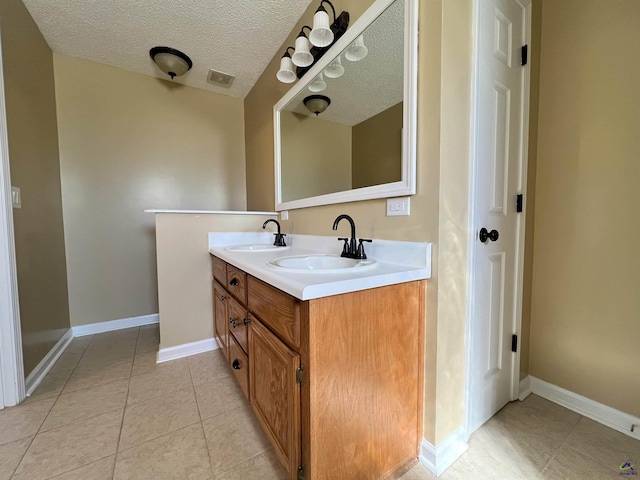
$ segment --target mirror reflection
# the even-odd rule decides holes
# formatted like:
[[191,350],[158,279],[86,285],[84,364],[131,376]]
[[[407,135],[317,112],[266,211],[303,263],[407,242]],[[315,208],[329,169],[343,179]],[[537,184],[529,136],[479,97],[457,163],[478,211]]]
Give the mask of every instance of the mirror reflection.
[[404,0],[398,0],[393,3],[295,97],[280,111],[281,200],[285,202],[332,193],[402,181],[402,150],[404,66]]

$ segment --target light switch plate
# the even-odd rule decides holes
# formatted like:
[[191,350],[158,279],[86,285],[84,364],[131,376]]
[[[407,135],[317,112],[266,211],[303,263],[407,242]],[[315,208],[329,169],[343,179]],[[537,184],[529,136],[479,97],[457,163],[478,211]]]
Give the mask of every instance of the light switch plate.
[[13,208],[21,208],[21,193],[20,188],[12,186],[11,193],[12,200],[12,204]]
[[410,216],[410,197],[398,197],[396,198],[391,198],[387,199],[387,209],[386,216]]

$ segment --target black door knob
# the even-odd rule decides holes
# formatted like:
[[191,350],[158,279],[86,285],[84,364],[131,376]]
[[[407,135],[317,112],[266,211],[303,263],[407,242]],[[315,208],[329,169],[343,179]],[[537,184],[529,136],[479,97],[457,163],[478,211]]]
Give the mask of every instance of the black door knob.
[[479,235],[479,240],[483,243],[484,243],[488,240],[494,241],[498,240],[499,236],[499,232],[496,230],[491,230],[490,232],[485,228],[484,227],[480,230]]
[[239,370],[241,367],[240,363],[238,359],[235,359],[232,364],[233,369],[235,369]]

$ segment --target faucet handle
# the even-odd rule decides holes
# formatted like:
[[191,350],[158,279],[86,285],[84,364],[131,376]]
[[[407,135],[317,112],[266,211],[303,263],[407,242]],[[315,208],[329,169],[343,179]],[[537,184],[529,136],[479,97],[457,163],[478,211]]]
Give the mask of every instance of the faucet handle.
[[361,238],[360,240],[359,238],[359,243],[357,248],[356,257],[358,259],[367,259],[367,257],[365,253],[364,248],[363,242],[367,242],[372,243],[372,239],[365,239]]
[[344,242],[343,249],[341,256],[343,257],[347,257],[349,254],[349,238],[341,237],[339,237],[338,240]]
[[277,246],[282,247],[286,246],[285,239],[283,238],[287,235],[286,234],[278,233],[274,233],[275,237],[274,245]]

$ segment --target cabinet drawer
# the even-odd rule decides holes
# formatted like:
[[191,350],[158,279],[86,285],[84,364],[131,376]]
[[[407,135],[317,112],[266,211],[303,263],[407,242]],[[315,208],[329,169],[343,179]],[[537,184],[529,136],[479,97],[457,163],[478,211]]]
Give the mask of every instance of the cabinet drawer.
[[250,276],[248,278],[248,308],[264,324],[277,334],[279,338],[295,350],[299,350],[300,344],[300,310],[299,301],[293,297]]
[[242,350],[233,337],[232,335],[229,339],[229,362],[232,368],[233,375],[234,375],[247,399],[249,399],[249,363],[247,355]]
[[212,256],[212,270],[214,279],[221,283],[219,284],[226,285],[226,262],[225,262],[217,257]]
[[235,338],[240,347],[246,352],[248,351],[248,332],[249,316],[247,310],[236,301],[233,299],[229,299],[228,308],[228,315],[229,331]]
[[246,305],[247,301],[247,274],[241,270],[227,264],[226,271],[226,290],[235,297],[242,305]]

